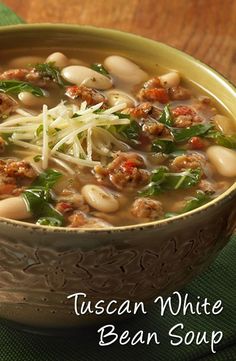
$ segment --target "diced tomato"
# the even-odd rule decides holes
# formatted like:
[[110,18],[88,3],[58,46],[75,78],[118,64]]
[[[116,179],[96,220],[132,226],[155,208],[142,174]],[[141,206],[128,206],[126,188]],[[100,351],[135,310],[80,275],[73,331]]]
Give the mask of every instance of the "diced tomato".
[[128,160],[124,162],[121,165],[121,167],[125,172],[132,173],[133,169],[134,168],[139,166],[139,163],[133,160]]
[[201,150],[205,147],[204,141],[199,137],[197,136],[193,136],[195,137],[190,138],[188,142],[190,149]]
[[65,202],[59,202],[58,204],[57,202],[56,208],[59,212],[63,214],[65,213],[73,210],[73,206],[69,203]]
[[145,94],[144,95],[147,100],[152,101],[158,101],[163,104],[168,103],[169,99],[168,93],[166,89],[162,88],[154,88],[150,89],[146,89],[144,90]]
[[172,110],[172,114],[176,117],[182,115],[193,115],[197,114],[189,107],[185,106],[180,106],[176,107],[176,108]]

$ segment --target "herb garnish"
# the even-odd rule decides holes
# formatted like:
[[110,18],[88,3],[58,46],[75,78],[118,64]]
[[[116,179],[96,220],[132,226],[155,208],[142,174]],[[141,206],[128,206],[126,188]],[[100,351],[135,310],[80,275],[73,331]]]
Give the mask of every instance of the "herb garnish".
[[171,190],[184,189],[191,187],[195,185],[200,181],[201,175],[201,168],[192,169],[188,169],[182,172],[178,173],[171,173],[167,167],[162,166],[152,171],[151,181],[144,189],[139,192],[140,195],[145,196],[152,196],[160,194],[162,192]]
[[61,86],[64,86],[65,84],[65,83],[62,78],[60,73],[60,69],[57,66],[56,67],[54,62],[49,62],[47,63],[36,64],[35,66],[35,69],[38,73],[44,77],[48,77],[53,80],[58,84]]
[[[41,173],[27,190],[24,191],[23,195],[27,203],[29,209],[34,216],[39,218],[38,222],[43,225],[42,220],[48,219],[48,218],[52,219],[56,220],[57,226],[63,225],[64,218],[52,205],[53,200],[52,189],[55,184],[61,176],[62,174],[52,169],[47,169],[46,171]],[[54,225],[52,224],[46,224],[49,225]]]
[[44,95],[43,91],[40,87],[33,85],[30,83],[22,81],[10,80],[3,80],[5,81],[0,81],[0,92],[8,93],[17,95],[22,92],[27,92],[31,93],[36,96],[42,96]]
[[107,77],[111,77],[110,76],[108,72],[104,67],[102,64],[98,63],[95,63],[91,65],[91,69],[92,69],[101,74]]

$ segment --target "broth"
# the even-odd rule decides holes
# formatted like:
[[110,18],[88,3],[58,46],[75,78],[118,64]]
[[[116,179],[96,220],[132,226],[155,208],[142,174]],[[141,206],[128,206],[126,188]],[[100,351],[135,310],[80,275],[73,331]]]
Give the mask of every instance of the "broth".
[[224,108],[204,91],[175,71],[166,69],[155,64],[140,67],[121,55],[114,55],[104,52],[66,49],[63,54],[57,51],[50,54],[44,48],[33,52],[29,57],[23,57],[27,52],[3,51],[0,67],[0,141],[1,155],[0,216],[32,222],[43,225],[87,228],[129,225],[157,220],[183,213],[203,205],[218,196],[234,183],[236,175],[236,127]]

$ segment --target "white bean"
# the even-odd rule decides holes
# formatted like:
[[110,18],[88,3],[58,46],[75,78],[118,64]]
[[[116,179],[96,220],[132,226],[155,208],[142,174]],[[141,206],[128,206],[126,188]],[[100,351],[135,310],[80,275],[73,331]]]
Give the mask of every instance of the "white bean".
[[73,65],[66,67],[62,70],[61,74],[64,79],[71,83],[78,85],[82,85],[82,84],[88,87],[105,90],[111,88],[112,84],[112,83],[111,79],[87,67],[83,66],[76,65]]
[[42,106],[45,102],[45,97],[38,97],[28,92],[20,92],[18,95],[19,100],[26,106],[28,107],[35,106]]
[[107,189],[93,184],[88,184],[90,185],[85,185],[81,190],[81,192],[87,203],[93,208],[102,212],[108,213],[117,211],[119,208],[119,202],[111,192]]
[[215,167],[220,174],[227,177],[232,177],[236,176],[236,153],[234,150],[223,147],[224,146],[213,145],[208,148],[206,153],[210,161]]
[[42,63],[44,62],[44,58],[39,56],[23,56],[12,59],[8,64],[9,68],[22,68],[27,67],[31,65],[36,65],[34,64]]
[[232,135],[236,133],[236,126],[235,122],[231,119],[225,116],[218,114],[214,116],[213,120],[216,126],[223,134],[228,135]]
[[108,100],[109,105],[112,107],[119,104],[124,103],[126,103],[127,107],[133,107],[135,104],[135,99],[134,99],[126,93],[120,90],[112,90],[106,93]]
[[173,71],[160,76],[159,77],[161,84],[164,88],[168,88],[178,86],[180,82],[180,76],[178,72]]
[[26,200],[25,202],[24,198],[19,196],[20,197],[13,197],[5,199],[0,201],[0,217],[2,217],[11,219],[20,220],[27,219],[31,217],[31,214],[27,207]]
[[51,54],[47,57],[46,61],[46,63],[53,62],[57,67],[62,68],[68,65],[69,64],[69,60],[63,53],[59,52],[55,52]]
[[116,77],[121,79],[124,81],[133,85],[138,84],[144,81],[148,78],[148,74],[144,71],[136,64],[129,60],[125,58],[120,56],[113,55],[108,57],[107,57],[104,62],[104,66],[108,71],[110,73]]

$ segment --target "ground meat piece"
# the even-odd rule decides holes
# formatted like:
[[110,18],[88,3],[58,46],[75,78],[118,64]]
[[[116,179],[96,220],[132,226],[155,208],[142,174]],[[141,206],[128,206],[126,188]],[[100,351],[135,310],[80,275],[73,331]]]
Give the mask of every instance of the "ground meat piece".
[[12,183],[12,180],[5,177],[0,177],[0,194],[1,200],[3,197],[1,196],[7,196],[12,195],[15,190],[16,190],[17,186],[14,181]]
[[68,223],[68,227],[73,228],[92,228],[90,227],[98,228],[111,227],[112,225],[105,221],[98,218],[92,217],[87,216],[85,213],[81,212],[75,212],[75,213],[71,215],[68,219],[69,225]]
[[0,153],[4,153],[6,144],[5,140],[0,136]]
[[150,173],[145,169],[143,169],[145,166],[143,159],[138,154],[134,153],[119,153],[117,157],[105,168],[100,166],[96,166],[94,170],[98,181],[103,182],[104,178],[108,178],[111,183],[118,189],[123,189],[125,188],[129,190],[142,186],[148,183],[150,178]]
[[88,105],[94,105],[102,102],[106,102],[106,98],[99,92],[97,90],[81,85],[82,86],[73,85],[75,86],[71,86],[67,87],[66,93],[65,93],[69,98],[74,99],[72,100],[78,99],[82,101],[86,101]]
[[162,218],[164,214],[162,203],[156,200],[154,200],[150,198],[139,198],[134,201],[134,202],[131,209],[131,212],[135,217],[140,218],[144,218],[152,220]]
[[170,165],[170,169],[175,172],[179,172],[183,171],[187,169],[191,169],[202,168],[203,164],[205,163],[205,159],[204,156],[196,153],[195,154],[183,155],[177,157],[172,161]]
[[13,80],[24,81],[26,80],[26,76],[29,72],[29,69],[10,69],[6,71],[5,71],[1,74],[0,75],[0,80]]
[[190,127],[192,125],[193,121],[192,116],[190,115],[181,115],[177,117],[174,121],[174,126],[178,128],[183,128]]
[[[89,207],[85,202],[84,198],[81,194],[73,192],[69,192],[69,194],[68,195],[60,195],[57,197],[58,201],[56,208],[62,213],[66,213],[72,210],[78,210],[82,211],[86,213],[89,212]],[[64,190],[61,192],[64,194]]]
[[203,191],[203,192],[210,193],[214,193],[216,192],[216,188],[214,184],[205,179],[202,179],[199,183],[198,185],[199,189]]
[[44,77],[37,71],[33,68],[28,68],[30,69],[11,69],[6,71],[1,74],[0,75],[0,80],[15,80],[29,82],[34,84],[40,87],[48,87],[48,85],[53,81],[48,77]]
[[157,77],[155,77],[148,80],[148,81],[144,83],[143,88],[148,89],[159,88],[163,87],[161,85],[160,79]]
[[162,88],[154,88],[148,89],[142,88],[137,95],[137,98],[142,101],[156,102],[157,101],[163,104],[165,104],[169,102],[169,97],[168,92],[166,89]]
[[164,124],[161,123],[157,121],[153,120],[149,120],[143,124],[142,129],[145,133],[146,132],[151,135],[157,136],[162,134],[164,130],[165,127]]
[[64,215],[65,214],[73,211],[74,209],[73,205],[71,203],[67,202],[66,202],[61,201],[57,203],[55,207],[57,211]]
[[4,170],[5,174],[9,177],[17,178],[18,177],[23,178],[34,179],[37,175],[33,167],[28,162],[24,161],[10,161],[5,164]]
[[15,111],[18,106],[18,103],[12,98],[6,94],[0,93],[0,117],[5,115],[7,116]]
[[144,102],[133,108],[129,108],[129,113],[132,117],[140,119],[140,118],[144,118],[148,117],[148,115],[152,112],[153,106],[148,102]]
[[169,88],[168,92],[171,100],[186,100],[190,98],[191,96],[191,92],[187,89],[181,86],[177,86],[175,87]]

